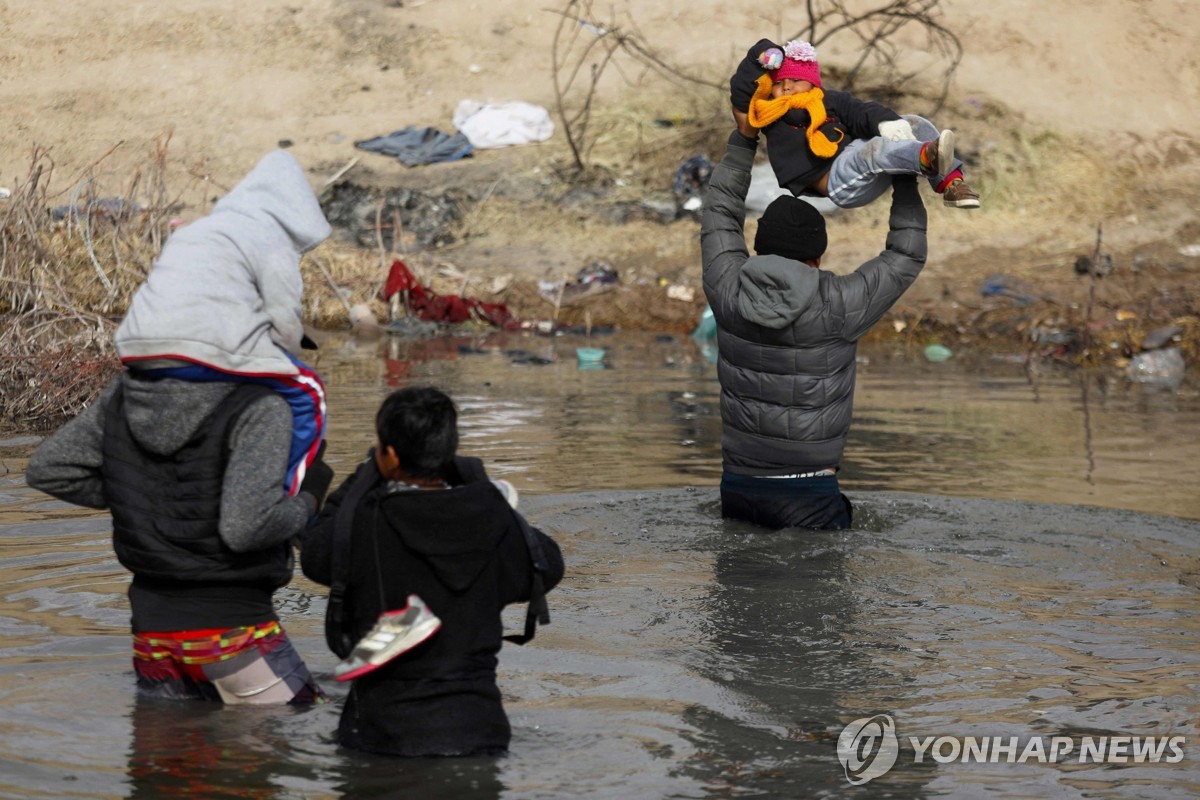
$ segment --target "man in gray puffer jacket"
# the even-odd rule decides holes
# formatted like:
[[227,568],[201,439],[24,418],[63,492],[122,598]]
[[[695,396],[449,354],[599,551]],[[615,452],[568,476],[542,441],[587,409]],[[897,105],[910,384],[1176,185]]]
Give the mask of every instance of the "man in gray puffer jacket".
[[744,236],[745,202],[759,132],[735,111],[738,129],[731,134],[725,156],[710,178],[701,231],[704,288],[718,327],[718,375],[721,386],[723,473],[721,486],[722,514],[773,529],[789,527],[840,529],[851,525],[851,505],[839,488],[837,477],[852,415],[857,343],[915,280],[926,260],[926,214],[914,177],[896,176],[885,250],[847,276],[818,269],[827,244],[824,220],[812,205],[789,195],[776,199],[762,215],[755,241],[756,256],[749,256]]

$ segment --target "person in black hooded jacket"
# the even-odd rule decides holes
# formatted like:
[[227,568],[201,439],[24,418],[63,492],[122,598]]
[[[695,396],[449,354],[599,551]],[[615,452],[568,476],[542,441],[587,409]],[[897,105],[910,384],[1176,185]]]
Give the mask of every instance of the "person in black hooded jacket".
[[405,606],[407,596],[416,594],[441,621],[441,629],[417,646],[354,680],[339,723],[338,740],[343,746],[378,753],[405,756],[495,755],[505,752],[512,734],[496,681],[497,655],[503,642],[502,609],[509,604],[530,600],[535,586],[534,560],[526,536],[531,535],[541,557],[540,588],[548,592],[565,573],[561,551],[551,538],[527,525],[499,488],[479,468],[474,476],[464,475],[460,465],[473,460],[454,457],[458,442],[456,408],[448,396],[433,387],[408,387],[386,397],[376,417],[378,441],[373,453],[328,499],[323,511],[303,535],[301,563],[304,575],[321,584],[334,586],[339,511],[344,503],[353,503],[343,606],[345,632],[351,642],[368,634],[382,613]]

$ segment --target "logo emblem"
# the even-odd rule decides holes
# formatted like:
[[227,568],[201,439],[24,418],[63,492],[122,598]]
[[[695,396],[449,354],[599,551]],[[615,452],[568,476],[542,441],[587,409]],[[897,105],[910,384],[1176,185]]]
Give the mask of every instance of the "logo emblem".
[[881,714],[868,718],[859,719],[847,725],[839,736],[837,746],[838,757],[844,768],[848,782],[853,785],[861,785],[885,774],[893,767],[897,759],[899,749],[893,720],[890,716]]

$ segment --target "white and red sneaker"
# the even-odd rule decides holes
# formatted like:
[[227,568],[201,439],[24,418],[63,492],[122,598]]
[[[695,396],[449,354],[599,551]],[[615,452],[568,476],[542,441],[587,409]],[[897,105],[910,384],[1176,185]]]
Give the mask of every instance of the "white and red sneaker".
[[380,616],[372,630],[358,642],[351,654],[334,668],[334,676],[337,681],[349,681],[368,673],[425,641],[441,627],[441,620],[429,610],[421,598],[414,594],[408,596],[408,606],[403,609],[384,612]]

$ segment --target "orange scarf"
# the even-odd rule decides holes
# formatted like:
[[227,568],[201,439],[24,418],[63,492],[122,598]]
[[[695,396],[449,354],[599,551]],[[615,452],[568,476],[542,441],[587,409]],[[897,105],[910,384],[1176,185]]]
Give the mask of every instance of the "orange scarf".
[[805,109],[808,113],[811,120],[806,132],[810,150],[815,155],[822,158],[830,158],[837,154],[837,144],[831,141],[818,129],[828,120],[823,101],[823,90],[816,86],[808,92],[776,98],[770,98],[772,82],[769,76],[764,74],[758,78],[756,90],[748,110],[748,121],[756,128],[762,128],[779,119],[792,109]]

